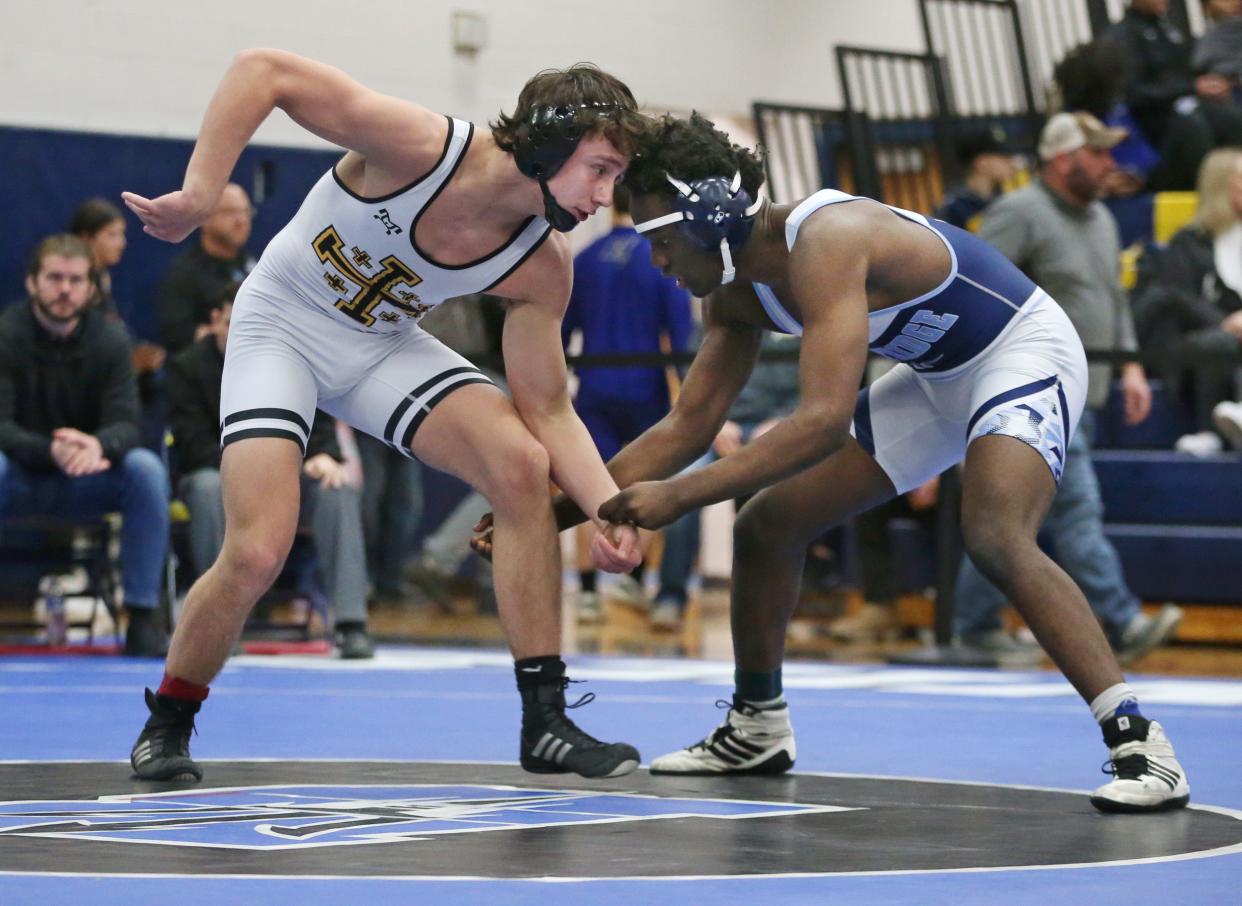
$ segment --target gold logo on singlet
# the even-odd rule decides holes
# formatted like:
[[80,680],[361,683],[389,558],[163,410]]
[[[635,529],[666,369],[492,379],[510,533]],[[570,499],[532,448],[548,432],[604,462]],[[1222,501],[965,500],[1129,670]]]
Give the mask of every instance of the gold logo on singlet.
[[[391,254],[380,261],[381,269],[373,274],[364,273],[345,252],[345,244],[334,225],[330,225],[313,240],[313,248],[320,261],[331,265],[360,289],[351,296],[337,301],[336,308],[366,326],[371,326],[377,320],[371,311],[383,301],[416,318],[429,309],[426,305],[411,305],[404,297],[406,293],[396,290],[397,286],[413,287],[422,282],[422,278],[396,256]],[[355,260],[363,258],[369,263],[370,257],[355,246],[351,250]]]

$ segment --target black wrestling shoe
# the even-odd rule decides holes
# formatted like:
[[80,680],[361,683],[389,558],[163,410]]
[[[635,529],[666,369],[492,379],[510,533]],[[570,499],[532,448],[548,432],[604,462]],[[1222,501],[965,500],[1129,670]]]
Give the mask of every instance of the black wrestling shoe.
[[194,729],[194,715],[200,710],[200,703],[174,700],[145,689],[145,701],[151,713],[131,752],[131,764],[136,778],[145,780],[196,782],[202,779],[203,769],[190,758],[189,739]]
[[574,773],[587,778],[619,777],[631,772],[639,765],[640,755],[633,746],[623,743],[604,743],[579,729],[565,714],[565,709],[579,707],[593,700],[595,695],[588,693],[572,705],[566,705],[564,692],[570,681],[562,675],[551,682],[520,690],[523,704],[523,721],[520,742],[520,764],[526,771],[534,773]]

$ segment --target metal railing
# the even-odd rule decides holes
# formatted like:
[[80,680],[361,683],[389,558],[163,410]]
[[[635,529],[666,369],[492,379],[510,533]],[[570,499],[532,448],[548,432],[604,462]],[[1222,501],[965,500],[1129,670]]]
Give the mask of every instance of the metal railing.
[[958,178],[950,125],[955,116],[943,58],[932,54],[919,54],[864,47],[839,45],[835,49],[845,108],[845,122],[857,193],[917,212],[930,213],[944,195],[946,183]]

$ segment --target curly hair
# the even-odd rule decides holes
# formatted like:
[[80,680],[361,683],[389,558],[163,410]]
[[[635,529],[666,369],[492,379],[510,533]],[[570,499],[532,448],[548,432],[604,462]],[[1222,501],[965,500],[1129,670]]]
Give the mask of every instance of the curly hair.
[[1054,67],[1054,80],[1060,92],[1061,105],[1066,111],[1084,110],[1103,120],[1115,105],[1124,98],[1128,62],[1124,48],[1110,39],[1101,39],[1075,46]]
[[760,154],[735,144],[709,120],[695,111],[688,120],[666,115],[652,123],[641,139],[623,182],[633,195],[648,194],[673,194],[673,189],[665,178],[667,174],[685,182],[715,176],[730,178],[740,170],[743,188],[754,198],[765,179]]
[[[538,108],[562,106],[582,107],[574,119],[585,126],[585,134],[600,133],[620,151],[628,155],[633,152],[639,138],[646,130],[646,118],[639,113],[636,102],[629,88],[620,80],[591,63],[581,62],[563,70],[550,69],[539,72],[526,83],[519,95],[516,107],[511,115],[501,112],[496,120],[489,123],[493,138],[501,149],[512,152],[525,134],[533,112]],[[591,110],[589,105],[608,105],[602,113]]]

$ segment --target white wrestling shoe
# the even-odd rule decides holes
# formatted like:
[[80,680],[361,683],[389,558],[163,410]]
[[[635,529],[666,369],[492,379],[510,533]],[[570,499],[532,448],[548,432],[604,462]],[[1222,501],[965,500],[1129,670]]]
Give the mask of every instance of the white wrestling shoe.
[[1110,748],[1110,760],[1103,772],[1114,774],[1113,780],[1095,790],[1089,801],[1098,809],[1105,812],[1143,813],[1181,808],[1188,803],[1190,789],[1184,773],[1160,724],[1137,715],[1117,715],[1105,721],[1103,728],[1105,742]]
[[[706,775],[729,774],[781,774],[791,769],[797,755],[787,704],[776,708],[760,710],[735,697],[724,722],[707,738],[682,750],[661,756],[651,763],[650,774]],[[728,704],[722,701],[719,706]]]

